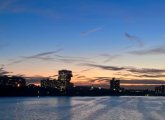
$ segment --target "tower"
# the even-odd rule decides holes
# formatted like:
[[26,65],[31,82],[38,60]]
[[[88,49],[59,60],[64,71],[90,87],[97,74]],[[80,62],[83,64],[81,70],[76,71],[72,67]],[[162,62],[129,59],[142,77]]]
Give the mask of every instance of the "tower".
[[120,80],[117,80],[114,78],[113,77],[111,81],[110,79],[110,89],[114,91],[119,91],[120,89]]
[[71,82],[70,84],[71,78],[73,75],[72,76],[72,71],[68,70],[60,70],[58,73],[58,80],[60,84],[60,89],[61,91],[65,91],[67,88],[72,87],[72,86]]

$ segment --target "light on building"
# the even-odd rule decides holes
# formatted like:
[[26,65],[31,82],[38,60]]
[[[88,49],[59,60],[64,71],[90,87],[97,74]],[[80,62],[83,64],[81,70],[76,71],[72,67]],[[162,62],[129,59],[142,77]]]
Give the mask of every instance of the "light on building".
[[17,84],[17,87],[20,87],[20,84]]
[[99,90],[103,89],[100,87],[99,87],[98,86]]

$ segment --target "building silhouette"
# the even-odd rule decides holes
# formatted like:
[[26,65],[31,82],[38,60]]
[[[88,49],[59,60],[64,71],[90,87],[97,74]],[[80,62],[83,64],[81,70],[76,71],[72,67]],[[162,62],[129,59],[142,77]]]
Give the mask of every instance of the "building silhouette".
[[49,79],[41,80],[41,87],[48,88],[56,88],[57,86],[57,80],[54,79],[52,80],[48,78]]
[[68,70],[61,70],[59,71],[58,72],[58,80],[53,79],[53,80],[48,79],[44,80],[41,80],[41,87],[48,88],[55,88],[60,90],[61,91],[67,91],[65,90],[69,89],[73,87],[73,83],[69,82],[71,81],[71,77],[74,75],[72,75],[72,71]]
[[67,89],[73,86],[73,83],[70,83],[71,79],[71,78],[73,75],[72,76],[72,71],[68,70],[61,70],[57,73],[59,74],[58,77],[58,81],[60,81],[60,90],[62,91]]
[[10,76],[4,75],[6,76],[0,76],[0,86],[13,87],[22,87],[26,86],[26,81],[23,77],[15,76]]
[[117,91],[121,90],[120,89],[120,80],[117,80],[114,78],[113,77],[111,81],[110,79],[110,90]]
[[155,92],[158,93],[165,93],[165,85],[163,85],[155,87]]

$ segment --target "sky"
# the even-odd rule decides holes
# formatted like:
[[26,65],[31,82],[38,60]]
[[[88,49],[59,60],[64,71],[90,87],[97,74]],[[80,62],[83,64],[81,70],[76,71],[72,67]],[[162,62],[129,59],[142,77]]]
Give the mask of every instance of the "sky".
[[163,0],[80,0],[11,0],[0,0],[0,75],[4,75],[8,74],[13,75],[21,75],[27,77],[32,77],[27,82],[37,82],[38,79],[44,77],[57,77],[58,70],[65,69],[72,70],[73,74],[72,82],[73,82],[77,85],[98,85],[105,86],[109,85],[109,80],[113,77],[120,79],[123,86],[139,87],[146,86],[152,87],[156,85],[165,84],[165,27],[165,1]]

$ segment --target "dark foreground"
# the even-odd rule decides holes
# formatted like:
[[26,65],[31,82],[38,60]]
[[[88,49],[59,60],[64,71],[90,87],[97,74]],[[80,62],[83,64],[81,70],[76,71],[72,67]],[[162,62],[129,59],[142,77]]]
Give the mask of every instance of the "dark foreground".
[[113,91],[108,89],[104,89],[92,88],[92,89],[89,87],[75,87],[71,89],[69,89],[65,91],[61,91],[57,89],[53,88],[49,88],[35,87],[0,87],[0,96],[165,96],[165,93],[155,93],[154,91],[144,90],[129,90],[117,91]]

